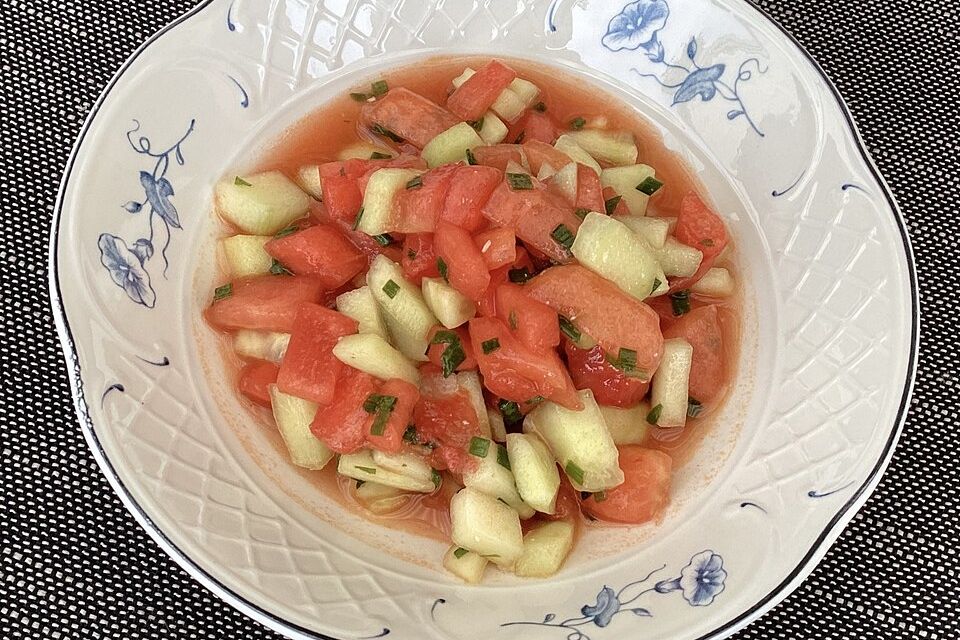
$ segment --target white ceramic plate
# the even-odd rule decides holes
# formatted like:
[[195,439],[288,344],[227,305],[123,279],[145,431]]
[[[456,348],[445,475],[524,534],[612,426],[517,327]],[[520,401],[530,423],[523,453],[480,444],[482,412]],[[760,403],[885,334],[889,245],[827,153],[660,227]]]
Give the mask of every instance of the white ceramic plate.
[[[804,578],[876,484],[895,446],[913,379],[918,321],[915,278],[904,224],[834,89],[799,46],[754,7],[743,0],[538,1],[408,0],[216,0],[204,3],[143,45],[114,78],[84,125],[63,181],[51,242],[51,287],[81,426],[98,461],[124,503],[153,538],[197,580],[252,617],[291,637],[507,638],[714,638],[726,636],[773,606]],[[481,587],[464,587],[438,568],[442,544],[370,525],[333,505],[283,459],[261,429],[252,428],[225,381],[212,336],[199,319],[213,281],[211,187],[216,178],[255,160],[258,146],[328,98],[389,67],[443,52],[520,56],[565,69],[618,94],[643,113],[696,169],[738,242],[747,298],[740,380],[719,427],[676,480],[676,498],[663,525],[588,534],[561,573],[550,581],[524,581],[504,575]]]

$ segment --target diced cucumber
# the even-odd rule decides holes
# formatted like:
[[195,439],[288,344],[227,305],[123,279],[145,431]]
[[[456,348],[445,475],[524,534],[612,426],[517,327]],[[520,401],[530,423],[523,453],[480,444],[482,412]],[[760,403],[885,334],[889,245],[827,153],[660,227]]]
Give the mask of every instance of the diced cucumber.
[[405,356],[415,361],[427,361],[426,351],[429,345],[428,335],[432,327],[439,323],[422,297],[420,289],[406,279],[400,266],[380,254],[372,263],[367,274],[367,281],[371,291],[381,311],[393,343]]
[[479,132],[478,132],[485,145],[495,145],[500,143],[506,138],[508,131],[507,126],[492,111],[488,111],[483,117]]
[[424,493],[431,493],[437,488],[431,478],[423,479],[397,473],[380,467],[374,460],[373,454],[368,450],[362,450],[354,453],[341,455],[338,464],[338,473],[351,478],[364,481],[373,481],[385,485],[405,490]]
[[538,434],[550,449],[555,459],[565,471],[576,490],[594,492],[614,487],[622,483],[625,477],[619,466],[619,454],[591,391],[584,390],[577,392],[584,405],[584,410],[574,412],[551,401],[544,401],[524,418],[523,432]]
[[434,137],[424,147],[422,151],[422,157],[431,168],[450,163],[466,160],[466,151],[484,145],[484,141],[473,127],[465,122],[461,122]]
[[651,388],[651,411],[659,414],[656,424],[662,427],[677,427],[685,425],[687,415],[689,378],[693,352],[693,348],[688,341],[682,338],[665,339],[663,346],[663,355],[660,365],[653,377]]
[[264,246],[273,236],[246,235],[240,234],[219,240],[231,277],[238,278],[269,273],[274,259],[264,250]]
[[604,169],[601,174],[601,183],[603,187],[610,187],[621,196],[631,215],[636,216],[645,216],[650,196],[636,189],[646,178],[656,176],[653,168],[644,164],[637,164],[628,166],[620,166]]
[[593,169],[599,175],[602,171],[600,166],[594,158],[585,150],[568,134],[565,134],[560,136],[554,144],[554,147],[568,156],[574,161],[585,165]]
[[524,112],[528,105],[519,95],[509,88],[503,90],[491,106],[491,110],[493,111],[504,120],[510,123],[515,122]]
[[614,216],[614,219],[626,225],[633,231],[642,237],[654,248],[662,248],[668,235],[670,224],[668,219],[655,217],[626,215],[622,216]]
[[567,134],[582,148],[596,160],[614,166],[634,165],[637,159],[638,151],[634,137],[632,133],[623,131],[611,131],[590,128],[571,132]]
[[357,229],[370,235],[378,235],[390,231],[391,216],[396,195],[406,188],[406,184],[421,173],[415,170],[399,168],[382,168],[371,174],[363,198],[362,213],[357,224]]
[[411,497],[410,493],[397,488],[370,481],[364,481],[355,490],[355,495],[359,503],[367,510],[377,515],[384,515],[396,511],[408,503]]
[[729,271],[725,268],[719,267],[713,267],[707,271],[701,279],[691,286],[691,292],[702,295],[713,297],[727,297],[733,294],[735,287],[735,282]]
[[459,388],[467,392],[473,408],[477,416],[479,427],[482,435],[487,438],[491,438],[492,434],[488,415],[485,404],[483,393],[483,388],[477,371],[466,371],[456,374]]
[[322,191],[318,165],[307,165],[299,168],[296,177],[296,182],[304,191],[317,200],[322,200]]
[[667,236],[664,246],[656,250],[656,257],[666,276],[687,277],[692,276],[699,268],[703,254],[697,249],[681,243],[671,236]]
[[554,176],[557,172],[551,164],[544,162],[541,166],[539,171],[536,177],[538,181],[544,181]]
[[453,544],[446,552],[443,559],[443,566],[449,571],[467,583],[475,584],[481,581],[488,562],[483,556]]
[[509,567],[523,554],[523,539],[519,516],[515,510],[504,503],[475,489],[466,487],[453,496],[450,503],[451,530],[451,538],[454,544],[474,552],[499,565]]
[[510,462],[518,491],[524,502],[540,512],[550,514],[555,512],[556,499],[560,483],[560,478],[556,463],[549,449],[537,435],[524,433],[506,433],[506,445]]
[[582,265],[616,284],[623,290],[639,300],[647,298],[655,288],[655,280],[660,270],[656,258],[648,249],[649,245],[630,230],[627,226],[613,218],[600,213],[589,212],[583,220],[571,249],[572,253]]
[[512,471],[504,463],[509,465],[507,452],[503,445],[488,441],[486,456],[481,458],[473,456],[478,463],[474,467],[463,472],[463,481],[465,486],[471,488],[498,499],[504,502],[517,511],[521,519],[528,519],[534,515],[535,510],[524,502],[518,491]]
[[476,315],[476,306],[474,302],[455,289],[441,278],[423,278],[421,285],[423,297],[427,305],[443,326],[450,329],[460,326]]
[[475,70],[467,66],[461,74],[452,80],[452,83],[455,88],[459,88],[463,83],[475,74]]
[[558,170],[552,177],[551,181],[554,186],[570,203],[576,202],[578,186],[577,166],[576,162],[571,162]]
[[491,408],[487,408],[487,413],[491,432],[491,436],[494,441],[502,443],[506,441],[507,432],[502,414],[498,410]]
[[642,402],[636,406],[628,408],[623,408],[608,406],[600,406],[600,411],[604,418],[607,429],[616,445],[641,444],[645,439],[649,425],[646,419],[649,414],[650,408],[649,403]]
[[241,329],[236,332],[233,337],[233,344],[234,350],[239,356],[248,358],[280,362],[285,354],[290,338],[290,334],[275,332],[266,332],[253,330]]
[[525,107],[531,107],[540,95],[540,90],[538,86],[527,80],[518,77],[514,79],[508,87],[515,94],[523,101]]
[[322,469],[333,456],[333,452],[321,441],[314,436],[310,427],[317,410],[317,404],[280,392],[275,385],[270,385],[269,389],[273,414],[279,431],[289,452],[291,460],[295,465],[313,470]]
[[397,474],[425,484],[429,482],[436,487],[434,482],[435,472],[423,457],[409,453],[387,453],[382,451],[374,450],[372,454],[374,463],[383,471]]
[[514,566],[514,572],[517,576],[526,577],[548,577],[558,572],[573,546],[575,527],[571,521],[559,520],[545,523],[527,532],[523,540],[523,552]]
[[341,161],[352,159],[368,160],[375,154],[380,154],[395,158],[396,152],[390,149],[365,141],[359,141],[343,148],[337,155],[337,159]]
[[379,308],[369,286],[364,286],[341,294],[336,299],[336,307],[339,312],[357,321],[359,326],[359,333],[378,335],[387,340],[389,335]]
[[232,177],[220,181],[214,189],[218,211],[222,217],[245,233],[257,235],[273,235],[294,220],[303,216],[309,208],[311,199],[292,181],[279,171],[270,171],[241,177]]
[[356,334],[341,337],[333,349],[333,355],[345,364],[382,380],[401,379],[419,387],[420,377],[417,367],[382,337],[375,334]]

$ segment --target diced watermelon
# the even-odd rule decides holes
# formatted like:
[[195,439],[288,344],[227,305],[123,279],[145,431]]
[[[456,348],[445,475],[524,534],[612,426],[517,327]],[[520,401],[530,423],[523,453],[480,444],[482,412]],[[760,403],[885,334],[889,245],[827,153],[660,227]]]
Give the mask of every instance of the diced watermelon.
[[503,173],[493,167],[479,166],[457,166],[454,170],[453,177],[439,219],[452,223],[470,232],[480,229],[485,222],[481,210],[493,191],[503,178]]
[[473,149],[474,157],[478,165],[493,167],[505,172],[508,163],[512,161],[520,165],[524,165],[524,157],[522,147],[516,144],[496,144],[498,145],[482,146]]
[[[552,349],[537,351],[530,349],[512,335],[507,325],[498,319],[476,317],[469,322],[469,331],[485,387],[493,393],[503,398],[520,403],[535,402],[538,396],[549,399],[573,410],[581,410],[582,406],[573,383],[560,359]],[[484,354],[483,344],[495,340],[498,347]]]
[[312,433],[332,450],[340,454],[352,453],[362,448],[366,443],[372,418],[363,408],[363,404],[369,396],[376,392],[377,382],[375,378],[351,367],[344,365],[341,374],[337,380],[333,396],[335,400],[319,407],[311,426]]
[[579,349],[569,340],[564,340],[568,366],[572,379],[578,389],[591,389],[598,404],[627,408],[635,406],[646,396],[651,382],[628,376],[611,364],[602,348],[598,345],[589,350]]
[[432,233],[443,209],[451,183],[457,169],[456,165],[443,165],[420,175],[419,185],[403,190],[397,197],[392,224],[392,228],[401,233]]
[[696,308],[682,316],[669,322],[663,332],[665,338],[683,337],[693,346],[693,357],[689,379],[689,396],[706,405],[711,404],[721,393],[726,381],[726,355],[717,305],[709,305]]
[[[526,143],[535,141],[544,143],[548,145],[552,145],[559,135],[559,129],[547,113],[535,111],[530,111],[519,123],[517,136],[521,131],[523,136],[522,140]],[[554,167],[558,169],[561,167]]]
[[321,404],[327,404],[333,399],[337,380],[344,366],[333,354],[332,350],[340,337],[356,333],[358,329],[358,322],[333,310],[314,304],[304,303],[298,310],[287,349],[281,364],[277,384],[282,392]]
[[402,254],[401,264],[406,278],[419,285],[424,277],[439,277],[433,235],[432,233],[409,234],[405,239]]
[[265,246],[266,251],[286,268],[298,275],[312,275],[317,277],[326,289],[337,289],[366,267],[367,260],[363,253],[337,228],[328,224],[318,224],[289,235],[271,240]]
[[605,200],[602,187],[599,176],[593,169],[582,164],[577,163],[577,194],[575,206],[579,209],[601,213],[605,213]]
[[[630,210],[625,202],[622,198],[616,201],[616,204],[609,215],[618,216],[630,215]],[[606,202],[618,196],[617,192],[611,187],[606,187],[602,189],[603,204],[603,208],[596,210],[599,213],[605,213]],[[592,170],[587,169],[591,174],[596,175]],[[578,168],[583,169],[584,165],[578,165]]]
[[448,222],[441,221],[438,225],[434,238],[436,254],[446,263],[446,277],[451,286],[472,300],[477,300],[482,296],[490,280],[490,276],[482,255],[468,232],[461,228]]
[[405,88],[400,87],[389,90],[388,93],[374,102],[364,104],[361,110],[361,121],[367,126],[373,128],[378,125],[421,149],[435,137],[458,123],[459,119],[447,110],[424,97]]
[[477,71],[449,96],[447,103],[447,109],[462,120],[469,121],[475,121],[482,117],[495,101],[503,90],[507,88],[517,75],[515,71],[498,60],[492,60]]
[[206,319],[217,328],[230,330],[241,329],[253,329],[267,331],[290,332],[293,328],[296,315],[301,303],[308,302],[312,303],[321,302],[325,293],[325,288],[319,279],[311,276],[282,276],[266,275],[236,280],[231,285],[230,295],[213,303],[205,312]]
[[536,140],[525,142],[522,147],[531,171],[534,175],[538,174],[543,164],[550,164],[554,170],[559,170],[568,164],[572,161],[565,153],[559,151],[549,144]]
[[534,273],[534,265],[525,247],[516,247],[516,259],[511,263],[490,271],[491,280],[484,294],[477,302],[478,314],[487,317],[496,317],[496,291],[502,283],[509,282],[509,274],[512,269],[526,269],[529,274]]
[[560,333],[557,312],[546,305],[528,296],[520,285],[507,282],[500,285],[496,291],[497,305],[497,317],[507,324],[513,333],[524,345],[536,351],[555,348],[560,343]]
[[476,464],[469,458],[467,449],[472,438],[481,435],[478,417],[467,392],[459,388],[444,393],[438,390],[444,388],[438,370],[430,371],[425,366],[422,370],[421,397],[414,410],[413,419],[419,443],[435,445],[431,459],[433,466],[442,469],[448,468],[455,473],[461,473]]
[[383,433],[378,435],[373,432],[373,427],[377,417],[374,413],[370,418],[370,426],[367,430],[366,440],[372,448],[389,453],[399,453],[403,445],[402,437],[409,423],[416,405],[419,399],[419,392],[417,387],[406,381],[399,379],[390,379],[382,383],[376,393],[383,396],[393,397],[397,399],[383,429]]
[[363,201],[363,191],[360,182],[373,171],[380,168],[426,168],[425,162],[417,156],[409,155],[402,155],[395,158],[370,160],[353,159],[326,163],[319,165],[320,178],[323,201],[329,216],[334,219],[350,225],[354,223]]
[[516,237],[511,228],[501,227],[503,228],[494,228],[477,234],[474,238],[474,242],[480,250],[488,269],[493,270],[516,261],[517,254]]
[[238,379],[238,388],[243,395],[256,404],[269,408],[271,404],[269,385],[276,383],[279,367],[273,362],[259,360],[248,363],[241,368]]
[[728,244],[728,237],[724,221],[704,203],[695,192],[689,192],[682,201],[674,234],[678,241],[702,251],[703,257],[697,272],[691,277],[672,280],[670,284],[671,292],[685,289],[700,279],[713,265],[717,257]]

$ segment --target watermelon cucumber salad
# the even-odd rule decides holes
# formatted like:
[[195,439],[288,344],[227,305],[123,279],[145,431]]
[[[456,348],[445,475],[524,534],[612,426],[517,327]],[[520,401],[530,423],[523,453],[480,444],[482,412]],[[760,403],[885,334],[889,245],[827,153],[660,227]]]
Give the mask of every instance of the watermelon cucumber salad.
[[674,460],[662,443],[694,428],[722,402],[729,373],[721,319],[724,303],[736,294],[724,222],[694,191],[679,196],[674,211],[657,210],[657,201],[670,189],[642,159],[634,133],[611,128],[605,117],[557,119],[547,93],[503,62],[492,59],[439,79],[447,99],[439,102],[382,79],[354,93],[357,137],[326,161],[289,171],[273,170],[230,176],[215,185],[216,211],[232,232],[218,243],[225,276],[204,315],[211,326],[228,334],[241,361],[237,387],[244,398],[270,409],[292,463],[309,470],[332,469],[350,481],[350,496],[372,515],[386,517],[421,499],[443,508],[450,545],[442,564],[465,582],[478,583],[489,565],[521,576],[546,577],[560,570],[582,526],[643,523],[660,518],[669,500]]

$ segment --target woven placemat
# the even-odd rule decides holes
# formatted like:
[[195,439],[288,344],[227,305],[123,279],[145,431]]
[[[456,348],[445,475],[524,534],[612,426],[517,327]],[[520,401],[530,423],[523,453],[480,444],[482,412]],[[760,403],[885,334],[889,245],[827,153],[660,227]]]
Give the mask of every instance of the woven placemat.
[[[128,515],[90,456],[75,420],[63,359],[53,326],[46,281],[48,232],[59,179],[73,141],[98,94],[127,56],[150,35],[195,4],[189,0],[134,2],[119,0],[0,0],[0,111],[0,171],[3,338],[0,342],[0,393],[2,500],[0,504],[0,638],[208,639],[278,637],[209,594],[167,557]],[[881,486],[802,587],[774,610],[735,637],[742,638],[959,638],[960,555],[956,522],[960,492],[960,421],[957,409],[960,321],[955,300],[960,253],[957,249],[960,193],[960,67],[960,6],[952,0],[917,0],[909,4],[891,0],[761,1],[761,5],[806,46],[834,80],[852,110],[870,150],[893,189],[906,216],[917,256],[923,311],[923,338],[916,390],[903,437]]]

